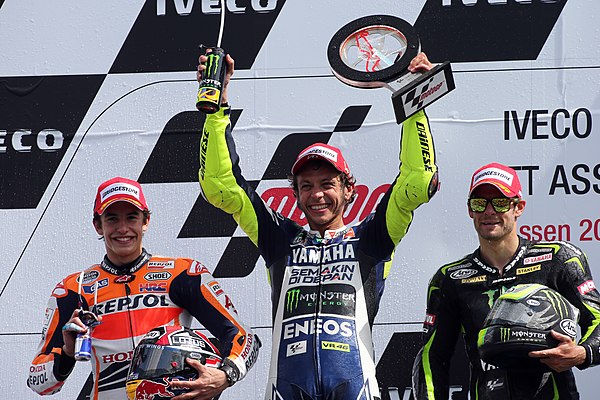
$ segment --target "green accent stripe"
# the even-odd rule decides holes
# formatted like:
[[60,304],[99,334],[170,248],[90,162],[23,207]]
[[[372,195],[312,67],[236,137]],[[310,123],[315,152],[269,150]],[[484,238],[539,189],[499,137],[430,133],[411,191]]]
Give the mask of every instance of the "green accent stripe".
[[585,270],[579,257],[573,257],[565,261],[565,265],[567,263],[573,262],[576,263],[584,274],[585,274]]
[[564,309],[565,313],[563,313],[563,309],[562,305],[564,305],[564,304],[556,294],[551,291],[547,290],[543,290],[542,292],[547,296],[555,311],[560,317],[562,319],[564,318],[566,313],[566,309]]
[[483,344],[485,336],[487,332],[487,330],[488,329],[484,328],[480,330],[478,334],[477,346],[479,347]]
[[383,276],[384,279],[388,279],[387,278],[390,272],[393,262],[395,251],[391,254],[390,260],[384,263],[384,267]]
[[429,360],[429,353],[435,337],[437,332],[434,332],[433,334],[425,345],[423,350],[422,357],[422,363],[424,372],[425,380],[427,391],[427,399],[435,399],[435,389],[433,383],[432,371],[431,366]]
[[553,400],[559,400],[559,394],[556,380],[553,372],[551,375],[554,393]]
[[513,291],[502,294],[499,298],[515,300],[519,300],[528,296],[534,292],[540,289],[541,285],[534,285],[528,286],[522,285],[518,285],[513,287]]
[[599,329],[600,321],[600,310],[598,310],[593,307],[592,307],[585,303],[583,303],[584,307],[594,316],[594,319],[592,323],[588,328],[584,336],[583,335],[580,341],[580,343],[581,343],[588,339],[590,335]]
[[258,220],[251,201],[244,189],[239,185],[238,180],[244,180],[241,176],[235,174],[233,168],[234,159],[232,151],[229,149],[224,132],[230,123],[229,117],[224,114],[224,109],[222,108],[216,113],[207,115],[202,133],[200,159],[199,179],[204,197],[213,205],[231,215],[254,244],[258,245]]
[[433,291],[441,289],[438,287],[434,286],[430,286],[428,290],[427,302],[428,301],[429,303],[429,299],[430,299],[433,292]]

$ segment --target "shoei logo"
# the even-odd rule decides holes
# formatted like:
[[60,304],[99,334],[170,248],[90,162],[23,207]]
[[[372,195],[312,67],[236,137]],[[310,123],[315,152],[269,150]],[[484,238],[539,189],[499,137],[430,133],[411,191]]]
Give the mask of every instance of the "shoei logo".
[[560,326],[563,331],[568,335],[573,337],[576,336],[577,331],[577,327],[576,322],[570,319],[565,319],[560,322]]
[[144,274],[144,279],[148,281],[162,280],[166,280],[170,279],[172,275],[168,272],[166,271],[162,271],[164,272],[150,272],[145,275]]

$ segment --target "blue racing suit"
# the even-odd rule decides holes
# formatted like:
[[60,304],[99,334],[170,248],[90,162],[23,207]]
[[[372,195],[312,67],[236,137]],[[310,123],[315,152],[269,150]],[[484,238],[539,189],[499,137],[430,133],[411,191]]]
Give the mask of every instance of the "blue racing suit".
[[358,225],[325,232],[324,237],[315,231],[307,231],[295,222],[270,209],[242,176],[231,132],[228,108],[221,108],[216,114],[207,115],[200,144],[200,163],[199,178],[204,197],[212,204],[232,215],[260,252],[266,263],[271,287],[273,328],[272,352],[266,399],[372,400],[381,398],[376,378],[372,337],[372,327],[379,305],[395,248],[407,232],[416,208],[429,200],[438,188],[433,142],[425,113],[421,111],[403,123],[400,173],[390,187],[374,212]]

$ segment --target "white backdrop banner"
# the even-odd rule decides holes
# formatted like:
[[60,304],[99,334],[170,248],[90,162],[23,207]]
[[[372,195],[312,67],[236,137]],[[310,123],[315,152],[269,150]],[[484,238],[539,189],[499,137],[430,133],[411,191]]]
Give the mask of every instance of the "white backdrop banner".
[[[421,47],[435,63],[451,61],[457,89],[427,108],[437,153],[442,189],[429,204],[419,207],[409,233],[399,245],[374,329],[378,377],[386,399],[409,399],[410,373],[424,316],[427,282],[438,267],[475,250],[478,241],[465,207],[469,180],[475,168],[495,160],[517,169],[528,205],[518,224],[522,236],[533,240],[567,240],[586,251],[594,276],[600,277],[600,156],[600,90],[600,46],[596,45],[599,2],[590,0],[381,0],[371,1],[225,0],[227,11],[222,47],[236,59],[236,72],[230,88],[235,137],[244,175],[271,206],[285,215],[299,217],[286,177],[299,145],[308,135],[341,148],[358,182],[359,198],[346,213],[346,223],[354,224],[370,213],[398,170],[400,127],[396,124],[389,89],[358,89],[341,83],[331,72],[327,58],[328,42],[339,28],[357,18],[377,14],[397,16],[413,24],[421,36]],[[203,202],[197,181],[199,138],[204,116],[195,109],[197,85],[195,74],[199,44],[215,45],[220,12],[219,0],[40,1],[0,0],[0,177],[0,321],[0,386],[8,397],[17,400],[37,398],[26,386],[27,371],[39,340],[46,302],[55,284],[65,276],[100,261],[105,251],[91,224],[95,190],[100,182],[118,175],[140,180],[153,215],[144,246],[152,253],[196,258],[206,264],[231,294],[242,317],[263,339],[262,354],[246,380],[226,391],[221,399],[255,399],[264,396],[271,338],[271,303],[264,262],[232,219]],[[85,399],[90,366],[80,362],[57,398]],[[595,398],[592,371],[576,372],[583,400]],[[466,360],[458,352],[454,391],[465,399]]]

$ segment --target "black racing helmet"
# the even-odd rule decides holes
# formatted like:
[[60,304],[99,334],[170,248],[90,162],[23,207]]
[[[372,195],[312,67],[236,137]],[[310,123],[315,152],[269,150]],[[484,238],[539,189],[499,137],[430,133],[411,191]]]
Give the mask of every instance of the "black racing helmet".
[[557,291],[540,284],[520,284],[511,288],[505,293],[500,296],[491,309],[478,336],[478,347],[480,358],[487,363],[503,368],[518,369],[529,369],[533,368],[548,369],[539,359],[527,356],[530,351],[544,350],[558,346],[558,341],[551,336],[551,330],[568,336],[575,340],[577,333],[577,325],[579,317],[579,310],[575,307]]
[[153,329],[147,333],[135,348],[126,381],[126,392],[129,400],[152,399],[169,399],[186,391],[169,388],[170,382],[176,380],[194,380],[198,378],[198,372],[185,362],[186,358],[196,359],[206,366],[218,368],[221,364],[222,358],[218,350],[202,332],[180,326],[162,326]]

